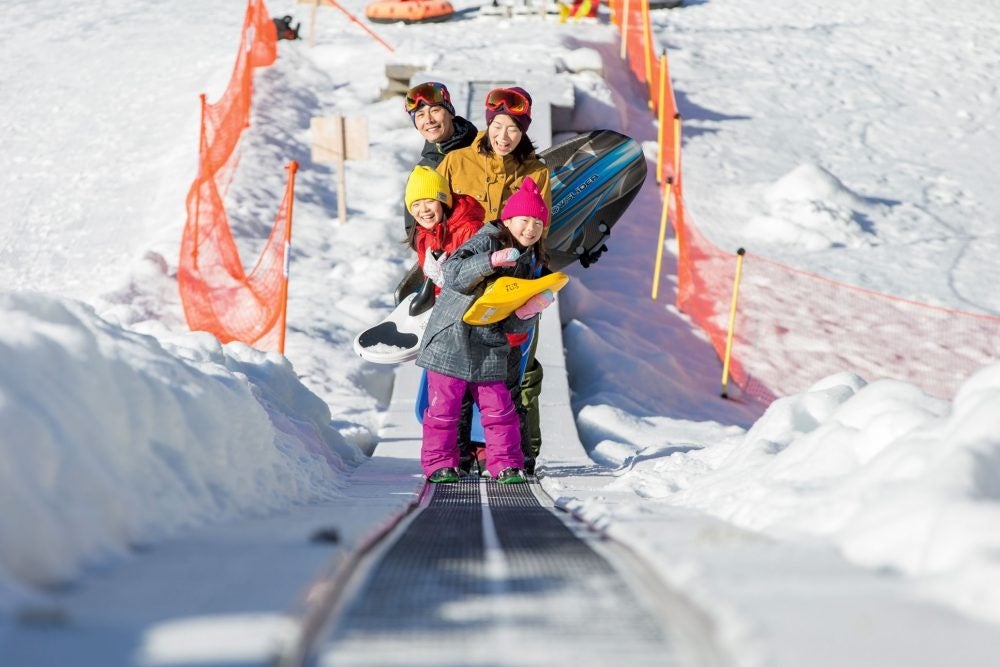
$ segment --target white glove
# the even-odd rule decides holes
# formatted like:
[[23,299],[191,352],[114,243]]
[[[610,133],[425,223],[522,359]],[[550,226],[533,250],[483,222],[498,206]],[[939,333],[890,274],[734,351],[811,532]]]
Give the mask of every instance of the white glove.
[[439,287],[443,287],[445,281],[442,266],[443,262],[447,259],[448,255],[444,251],[436,260],[431,252],[426,252],[422,268],[424,275],[431,280]]

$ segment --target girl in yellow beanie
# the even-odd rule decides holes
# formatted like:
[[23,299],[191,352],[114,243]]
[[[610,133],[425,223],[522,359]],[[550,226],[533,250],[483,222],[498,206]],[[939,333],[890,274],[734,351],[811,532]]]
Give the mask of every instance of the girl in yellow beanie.
[[[451,253],[482,228],[484,220],[484,210],[472,196],[452,194],[444,176],[428,166],[417,166],[409,176],[404,196],[406,207],[418,223],[410,229],[406,242],[418,255],[418,262],[423,269],[425,276],[433,281],[438,293],[444,282],[441,265]],[[439,257],[435,258],[431,251],[442,251]]]

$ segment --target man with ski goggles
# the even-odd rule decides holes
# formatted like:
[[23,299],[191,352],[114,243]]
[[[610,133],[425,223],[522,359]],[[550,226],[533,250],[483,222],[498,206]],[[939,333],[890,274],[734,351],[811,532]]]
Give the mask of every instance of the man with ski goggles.
[[[420,161],[414,166],[428,166],[436,169],[447,153],[470,145],[476,137],[478,130],[471,122],[456,114],[449,91],[444,84],[437,82],[427,82],[412,87],[407,91],[404,101],[404,108],[409,115],[414,126],[425,140]],[[407,234],[415,222],[407,210],[404,214],[404,229]]]

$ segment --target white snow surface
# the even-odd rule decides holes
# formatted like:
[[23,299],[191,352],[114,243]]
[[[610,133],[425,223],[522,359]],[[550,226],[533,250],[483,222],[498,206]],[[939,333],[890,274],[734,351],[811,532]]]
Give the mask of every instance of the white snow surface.
[[[251,265],[275,216],[289,159],[299,161],[286,358],[186,331],[175,279],[186,191],[197,170],[199,92],[217,100],[230,76],[245,7],[243,2],[116,0],[40,4],[8,0],[0,8],[9,30],[0,46],[0,209],[0,663],[84,665],[222,663],[264,655],[268,641],[288,633],[279,611],[301,593],[261,574],[279,561],[322,570],[326,555],[293,543],[291,530],[326,525],[329,502],[367,503],[349,477],[378,446],[393,381],[392,367],[365,364],[351,349],[353,336],[391,311],[393,287],[412,259],[400,241],[402,188],[422,144],[397,98],[380,99],[387,63],[410,63],[471,80],[512,80],[555,96],[572,86],[577,108],[566,131],[612,128],[637,138],[655,158],[656,124],[618,58],[617,33],[606,21],[562,25],[532,17],[476,17],[476,3],[457,0],[458,18],[441,24],[372,26],[396,50],[390,54],[334,9],[319,10],[314,44],[280,42],[278,62],[256,74],[253,118],[226,206],[245,263]],[[672,304],[674,278],[656,303],[648,298],[660,208],[656,189],[649,183],[610,240],[610,252],[589,270],[576,266],[559,302],[578,434],[594,464],[581,472],[542,458],[543,486],[558,504],[628,545],[711,620],[716,641],[737,665],[945,664],[994,665],[1000,645],[1000,367],[988,358],[949,400],[931,397],[911,384],[842,372],[764,407],[719,399],[720,364],[703,337]],[[967,2],[757,3],[715,0],[652,13],[655,38],[667,51],[684,128],[685,197],[694,221],[721,247],[747,246],[762,255],[868,289],[979,313],[1000,314],[1000,187],[1000,87],[1000,6]],[[371,158],[347,165],[348,224],[338,225],[334,173],[310,158],[309,118],[336,113],[367,116]],[[196,595],[215,615],[192,615],[172,593],[190,586],[187,558],[220,535],[234,554],[256,548],[258,571],[226,572]],[[334,517],[344,534],[365,534],[374,518],[361,509]],[[275,0],[271,15],[293,14],[308,31],[308,6]],[[107,626],[116,622],[146,633],[141,652]],[[133,581],[131,598],[106,582]],[[344,7],[362,16],[362,0],[343,0]]]

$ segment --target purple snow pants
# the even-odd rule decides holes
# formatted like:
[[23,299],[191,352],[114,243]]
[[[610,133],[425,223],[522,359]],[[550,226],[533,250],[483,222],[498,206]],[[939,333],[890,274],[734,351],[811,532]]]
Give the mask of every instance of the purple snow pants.
[[524,463],[520,445],[520,420],[504,381],[470,382],[427,370],[428,405],[423,418],[423,438],[421,452],[421,467],[427,476],[442,467],[459,468],[458,427],[462,400],[467,388],[480,411],[481,422],[484,430],[488,472],[495,478],[501,470],[509,467],[524,468]]

